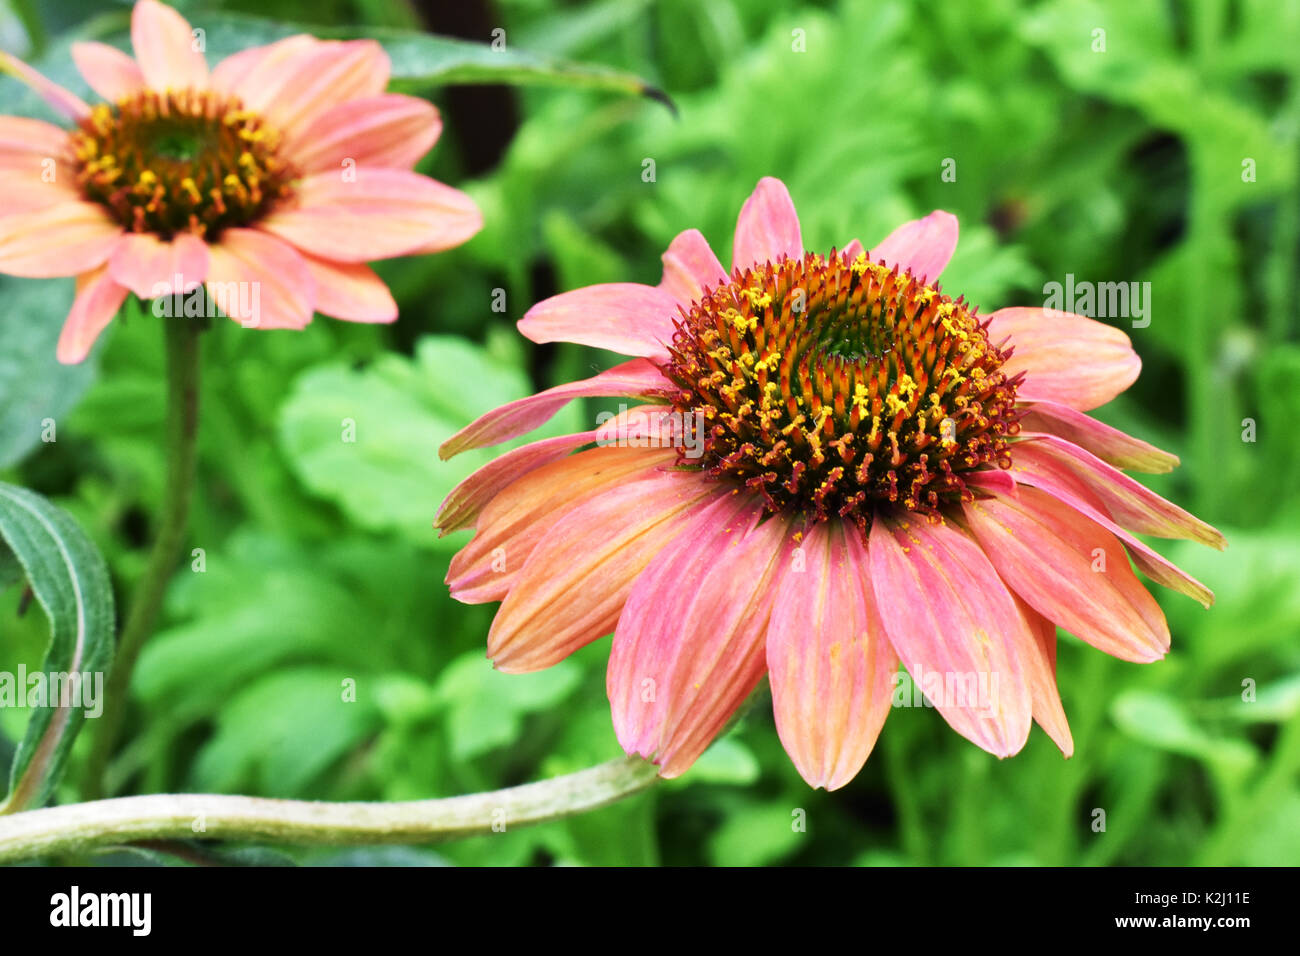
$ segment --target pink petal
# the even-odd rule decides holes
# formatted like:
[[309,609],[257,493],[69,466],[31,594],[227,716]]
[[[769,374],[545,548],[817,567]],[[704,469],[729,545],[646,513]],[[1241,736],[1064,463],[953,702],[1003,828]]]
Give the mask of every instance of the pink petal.
[[664,267],[659,289],[667,293],[681,307],[688,310],[692,304],[702,298],[705,290],[714,290],[728,281],[728,276],[702,234],[697,229],[688,229],[675,237],[662,257]]
[[250,70],[241,78],[222,72],[221,83],[242,98],[247,107],[264,114],[275,127],[290,136],[296,136],[319,117],[337,104],[351,100],[376,97],[385,91],[390,73],[390,61],[376,40],[331,41],[303,40],[294,37],[268,47],[261,57],[248,59]]
[[[75,171],[71,166],[49,157],[0,148],[0,177],[6,188],[0,192],[0,217],[38,212],[63,203],[80,201],[81,195],[75,187]],[[45,166],[46,162],[54,162],[52,167]]]
[[11,116],[0,116],[0,149],[6,153],[16,153],[29,156],[54,158],[62,162],[70,162],[72,158],[69,146],[69,134],[65,130],[41,120]]
[[672,296],[658,288],[634,283],[612,283],[587,287],[556,295],[533,306],[518,323],[519,331],[530,340],[540,343],[564,341],[605,349],[626,355],[665,359],[674,331],[673,320],[677,315],[677,305]]
[[1022,371],[1026,375],[1019,392],[1037,399],[1057,402],[1080,411],[1087,411],[1109,402],[1136,381],[1142,362],[1133,350],[1128,336],[1120,330],[1088,318],[1054,310],[1018,307],[999,310],[989,315],[988,336],[993,345],[1001,345],[1006,338],[1015,351],[1001,369],[1010,377]]
[[1017,597],[1016,605],[1025,620],[1034,640],[1031,646],[1022,649],[1021,657],[1031,694],[1033,719],[1039,724],[1067,758],[1073,754],[1073,742],[1056,681],[1056,626],[1029,607]]
[[607,674],[607,688],[615,730],[623,749],[659,763],[661,777],[676,777],[688,769],[725,726],[730,717],[756,687],[766,668],[764,640],[773,594],[773,577],[790,530],[788,518],[773,518],[754,528],[762,506],[749,496],[723,496],[692,516],[692,528],[663,549],[636,580],[616,627]]
[[498,669],[514,674],[549,667],[591,641],[613,631],[635,580],[653,558],[679,534],[692,528],[702,508],[731,490],[685,472],[664,472],[630,484],[623,483],[580,504],[557,522],[529,556],[495,618],[488,636],[488,654]]
[[507,404],[487,413],[447,440],[439,449],[439,456],[445,461],[468,449],[498,444],[541,426],[572,400],[581,397],[657,397],[672,386],[655,365],[645,359],[638,358],[621,364],[588,379],[564,384]]
[[834,520],[813,525],[803,542],[804,563],[785,561],[768,632],[767,657],[777,730],[786,751],[809,786],[837,790],[855,777],[869,756],[889,712],[898,671],[898,657],[885,631],[872,589],[867,547],[857,526]]
[[0,272],[22,277],[45,278],[82,274],[93,270],[108,258],[122,233],[122,227],[110,220],[99,205],[78,200],[70,200],[32,211],[17,213],[0,218]]
[[1148,662],[1160,659],[1169,650],[1170,634],[1160,607],[1130,569],[1126,553],[1118,540],[1103,527],[1045,492],[1025,486],[1016,499],[1000,498],[978,500],[963,507],[972,532],[1004,582],[1038,613],[1093,646],[1124,661]]
[[349,159],[354,166],[409,169],[433,147],[443,127],[437,108],[425,100],[398,94],[385,94],[340,103],[319,114],[287,148],[297,168],[305,173],[338,172]]
[[307,52],[315,49],[324,42],[305,34],[299,34],[262,46],[249,48],[233,54],[220,62],[211,73],[210,88],[238,96],[245,106],[260,112],[271,102],[290,78],[297,62]]
[[870,258],[903,272],[911,270],[912,274],[923,282],[933,286],[951,258],[958,241],[958,220],[950,213],[937,210],[924,217],[901,225],[871,250]]
[[313,314],[314,283],[302,257],[288,244],[255,229],[230,228],[222,232],[218,243],[209,248],[210,263],[205,285],[209,294],[215,298],[223,313],[248,328],[274,329],[278,328],[301,329],[310,322]]
[[675,447],[666,440],[658,440],[648,444],[630,441],[645,436],[659,439],[655,425],[655,414],[670,410],[668,406],[644,405],[626,410],[596,429],[537,441],[512,450],[498,457],[469,476],[456,486],[444,501],[435,520],[435,527],[440,528],[440,536],[474,525],[482,508],[507,486],[523,476],[555,460],[563,458],[576,448],[589,443],[635,448],[644,447],[666,448]]
[[48,79],[20,60],[8,53],[0,50],[0,75],[9,74],[33,90],[54,110],[69,119],[78,122],[90,115],[90,107],[79,97]]
[[481,214],[468,195],[408,170],[356,167],[355,177],[345,180],[340,172],[320,173],[303,178],[297,190],[297,207],[275,212],[260,223],[259,227],[284,239],[311,255],[341,262],[364,262],[459,245],[478,232],[482,225]]
[[857,259],[858,256],[864,253],[864,248],[858,239],[854,239],[849,242],[841,252],[842,257],[850,264]]
[[1138,567],[1151,579],[1171,589],[1187,595],[1208,608],[1213,604],[1213,594],[1206,586],[1180,569],[1113,521],[1105,506],[1074,470],[1049,453],[1039,442],[1025,442],[1014,449],[1012,472],[1018,482],[1040,488],[1094,520],[1124,542]]
[[198,287],[207,276],[209,264],[208,246],[200,239],[190,234],[179,234],[169,241],[165,241],[152,234],[126,233],[120,237],[109,260],[110,273],[115,281],[129,289],[142,299],[148,299],[188,292]]
[[869,537],[871,580],[879,612],[892,645],[910,673],[952,728],[989,752],[1003,758],[1022,749],[1031,721],[1031,699],[1017,649],[1033,639],[1009,592],[978,545],[950,523],[933,525],[915,512],[903,512],[894,516],[876,515]]
[[1226,549],[1226,541],[1219,531],[1193,515],[1163,498],[1086,450],[1054,435],[1024,431],[1013,452],[1013,460],[1025,444],[1035,444],[1034,452],[1050,456],[1074,471],[1104,504],[1109,514],[1130,530],[1160,537],[1192,539],[1220,550]]
[[1027,411],[1020,420],[1021,427],[1032,431],[1049,433],[1078,445],[1115,467],[1149,473],[1167,473],[1180,463],[1178,457],[1094,419],[1087,415],[1060,403],[1021,397],[1028,403]]
[[134,59],[113,47],[97,42],[78,42],[71,45],[71,52],[75,65],[92,90],[103,99],[111,103],[145,89],[144,73]]
[[113,281],[103,266],[78,278],[76,298],[63,327],[57,347],[57,360],[64,364],[78,364],[86,358],[98,337],[117,313],[126,297],[127,290]]
[[139,65],[147,86],[156,90],[205,89],[208,84],[208,70],[204,54],[199,50],[189,23],[175,9],[153,0],[137,0],[132,12],[131,35],[136,61]]
[[770,262],[776,263],[787,257],[795,258],[804,255],[799,220],[792,200],[784,183],[775,178],[764,177],[742,207],[735,232],[732,269],[741,271]]
[[371,323],[387,323],[398,319],[398,308],[386,284],[366,264],[329,262],[303,253],[301,257],[311,275],[315,288],[315,309],[322,314],[348,321]]
[[[477,516],[478,533],[451,561],[446,581],[454,598],[464,603],[474,604],[503,599],[510,590],[532,551],[560,518],[583,503],[620,484],[629,484],[655,473],[672,462],[672,456],[662,451],[609,447],[591,449],[533,469],[498,488]],[[492,475],[479,480],[490,483]]]

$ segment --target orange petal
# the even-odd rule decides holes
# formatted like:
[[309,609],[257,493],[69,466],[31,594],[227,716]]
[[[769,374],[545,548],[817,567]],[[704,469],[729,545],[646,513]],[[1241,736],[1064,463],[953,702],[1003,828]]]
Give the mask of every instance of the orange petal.
[[1033,719],[1039,724],[1067,758],[1073,754],[1073,740],[1059,692],[1056,679],[1056,626],[1016,597],[1017,608],[1025,619],[1029,630],[1034,639],[1032,645],[1022,649],[1021,657],[1031,695]]
[[786,558],[768,631],[767,656],[777,730],[786,751],[809,786],[837,790],[856,776],[871,752],[890,709],[898,668],[898,657],[886,634],[871,586],[867,547],[858,527],[838,520],[816,523],[802,542],[804,560],[799,565]]
[[656,760],[664,777],[679,776],[700,756],[760,681],[766,668],[764,639],[774,591],[772,581],[789,533],[789,520],[777,517],[754,527],[762,509],[756,498],[740,495],[720,498],[692,517],[692,527],[663,550],[636,580],[616,627],[607,674],[607,688],[615,730],[623,750]]
[[324,260],[303,253],[301,256],[315,284],[315,309],[322,314],[348,321],[371,323],[386,323],[394,321],[398,316],[398,308],[386,284],[367,265],[360,263],[341,263]]
[[1124,660],[1149,663],[1166,655],[1171,637],[1161,609],[1130,568],[1127,556],[1120,542],[1103,527],[1045,492],[1025,486],[1015,499],[997,497],[966,503],[963,509],[974,535],[1004,582],[1038,613],[1098,649]]
[[498,669],[512,673],[532,671],[551,666],[584,645],[612,631],[635,580],[653,558],[679,534],[690,529],[701,506],[731,491],[691,473],[665,472],[631,483],[622,483],[580,504],[556,523],[529,556],[495,618],[488,636],[488,653]]
[[404,170],[357,167],[354,178],[345,179],[340,172],[320,173],[304,178],[297,191],[298,207],[276,212],[260,223],[261,228],[282,238],[311,255],[341,262],[364,262],[459,245],[478,232],[482,225],[481,213],[471,199],[462,192],[418,174]]
[[222,231],[219,243],[209,248],[209,267],[205,286],[224,314],[248,328],[282,328],[301,329],[310,322],[313,314],[314,283],[303,259],[290,245],[257,230],[232,228]]
[[295,136],[332,107],[350,100],[375,97],[384,92],[390,73],[389,57],[377,41],[365,39],[346,41],[320,41],[289,43],[271,50],[248,75],[234,82],[235,90],[249,108],[262,112],[270,123],[287,135]]
[[144,74],[134,59],[113,47],[97,42],[78,42],[71,45],[71,52],[75,65],[92,90],[103,99],[112,103],[122,98],[139,92],[145,88]]
[[561,517],[595,496],[616,485],[647,477],[654,471],[670,464],[675,456],[660,449],[638,449],[599,447],[538,467],[498,491],[477,517],[478,534],[452,558],[446,580],[454,599],[471,604],[502,600],[508,594],[533,550]]
[[920,688],[954,729],[989,752],[1003,758],[1019,751],[1026,741],[1031,720],[1032,704],[1019,652],[1032,638],[1008,590],[979,546],[950,522],[934,525],[914,511],[891,516],[876,515],[869,539],[871,581],[879,612],[892,645]]
[[109,260],[109,269],[115,281],[125,286],[142,299],[148,299],[188,292],[198,287],[207,276],[209,264],[208,246],[200,239],[188,234],[179,234],[169,241],[165,241],[152,234],[126,233],[119,240]]
[[127,293],[126,289],[113,281],[104,266],[78,277],[76,297],[61,333],[57,347],[57,360],[64,364],[77,364],[85,359],[98,337],[120,309]]
[[146,85],[155,90],[205,89],[208,82],[208,69],[204,55],[199,49],[189,23],[174,9],[155,0],[137,0],[132,12],[131,31],[132,45]]
[[0,217],[0,272],[23,277],[44,278],[82,274],[94,270],[108,258],[122,233],[122,227],[109,219],[99,205],[77,200],[69,200],[36,210]]

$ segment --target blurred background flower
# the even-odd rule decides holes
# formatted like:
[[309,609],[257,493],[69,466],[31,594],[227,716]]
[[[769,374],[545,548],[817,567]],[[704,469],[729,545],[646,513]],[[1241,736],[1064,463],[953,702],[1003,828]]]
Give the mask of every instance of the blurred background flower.
[[[1115,317],[1143,360],[1142,378],[1096,417],[1180,456],[1184,466],[1146,482],[1226,533],[1225,554],[1180,541],[1167,554],[1217,594],[1213,611],[1161,592],[1174,649],[1157,668],[1128,665],[1061,637],[1057,671],[1076,746],[1070,761],[1038,730],[1013,762],[971,748],[926,707],[892,715],[864,772],[836,794],[809,791],[783,753],[764,706],[708,751],[685,778],[577,820],[381,857],[394,862],[1264,864],[1300,857],[1300,506],[1300,347],[1296,335],[1300,141],[1300,10],[1293,1],[1153,4],[1051,0],[965,5],[937,2],[704,0],[422,3],[258,1],[181,8],[206,33],[210,58],[297,32],[385,35],[397,90],[431,94],[447,125],[441,144],[417,169],[463,187],[484,211],[485,229],[467,245],[438,256],[379,263],[403,319],[385,327],[315,322],[300,336],[259,336],[228,322],[211,336],[190,562],[170,590],[165,626],[139,662],[129,746],[110,769],[118,792],[198,789],[286,796],[393,799],[455,794],[570,771],[619,754],[605,693],[606,638],[537,675],[497,675],[482,656],[493,609],[453,603],[441,581],[465,533],[438,541],[430,523],[443,496],[491,453],[475,451],[438,465],[437,445],[490,407],[615,365],[618,357],[579,346],[527,344],[513,326],[531,305],[561,290],[608,281],[658,282],[658,255],[683,228],[725,238],[735,222],[736,185],[779,174],[797,197],[805,243],[823,249],[852,235],[875,237],[936,207],[959,215],[963,237],[943,281],[982,308],[1044,305],[1049,283],[1150,282],[1149,325]],[[130,310],[83,366],[57,369],[44,316],[67,314],[72,284],[5,279],[0,284],[0,478],[35,488],[74,513],[104,550],[121,589],[140,573],[164,466],[157,456],[160,348],[154,330]],[[670,93],[680,115],[647,98],[618,95],[609,78],[518,87],[446,85],[486,75],[421,72],[429,59],[404,31],[432,30],[503,44],[501,65],[524,52],[607,65]],[[122,40],[128,7],[56,1],[10,6],[0,37],[47,75],[85,97],[67,54],[71,39]],[[0,669],[37,666],[46,633],[13,589],[0,594]],[[610,405],[590,400],[558,415],[548,435],[585,429]],[[4,79],[5,112],[37,117],[41,104]],[[0,711],[4,739],[21,733],[21,714]],[[57,443],[40,442],[44,419],[57,421]],[[339,704],[345,680],[355,681],[356,703]],[[538,71],[512,59],[518,79]]]

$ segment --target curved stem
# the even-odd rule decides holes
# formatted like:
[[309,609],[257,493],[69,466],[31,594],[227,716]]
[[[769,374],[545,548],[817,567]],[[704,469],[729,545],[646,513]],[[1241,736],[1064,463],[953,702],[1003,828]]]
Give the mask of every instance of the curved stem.
[[656,780],[657,768],[639,758],[621,758],[579,772],[544,781],[501,790],[456,797],[399,803],[329,803],[204,794],[166,794],[117,798],[23,812],[0,819],[0,863],[135,841],[166,839],[216,839],[310,845],[355,845],[428,843],[502,831],[508,828],[548,821],[599,808],[647,788]]
[[94,735],[86,769],[83,792],[89,799],[99,798],[104,792],[104,775],[124,720],[131,677],[138,655],[155,626],[167,586],[177,564],[187,526],[194,478],[198,424],[201,325],[197,321],[175,318],[164,319],[166,349],[167,405],[166,445],[167,467],[163,499],[156,536],[146,570],[137,587],[117,647],[105,690],[104,712],[92,727]]

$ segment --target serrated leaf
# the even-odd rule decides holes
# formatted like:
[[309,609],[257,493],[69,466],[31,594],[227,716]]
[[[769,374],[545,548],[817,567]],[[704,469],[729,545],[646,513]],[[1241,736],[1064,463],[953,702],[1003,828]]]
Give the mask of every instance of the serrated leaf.
[[[9,796],[0,807],[1,814],[44,805],[59,780],[71,747],[85,717],[102,709],[103,680],[113,656],[115,615],[110,579],[102,555],[71,517],[37,494],[0,482],[0,538],[19,563],[34,594],[50,622],[51,640],[42,668],[47,693],[54,693],[49,675],[60,675],[60,706],[34,706],[24,737],[18,746],[10,774]],[[32,704],[31,685],[21,689],[14,680],[9,689],[22,697],[22,705]],[[0,682],[0,704],[20,703],[4,701],[5,687]],[[81,675],[80,684],[67,682],[66,676]]]

